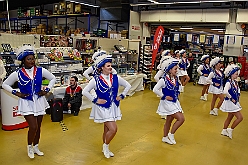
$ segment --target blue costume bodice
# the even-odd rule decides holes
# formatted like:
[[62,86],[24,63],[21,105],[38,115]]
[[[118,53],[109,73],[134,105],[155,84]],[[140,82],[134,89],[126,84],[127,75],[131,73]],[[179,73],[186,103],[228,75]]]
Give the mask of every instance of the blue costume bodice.
[[238,83],[234,80],[232,80],[228,79],[227,82],[230,82],[230,90],[229,88],[228,92],[231,96],[231,98],[228,98],[226,95],[225,100],[230,100],[228,99],[233,100],[231,99],[235,100],[235,105],[239,100],[239,98],[240,96]]
[[208,74],[209,75],[211,71],[210,67],[209,66],[204,64],[203,67],[203,69],[201,71],[203,75],[206,74]]
[[93,78],[95,78],[96,86],[96,90],[97,98],[106,100],[107,102],[104,104],[96,104],[103,107],[108,108],[111,106],[112,102],[114,102],[118,108],[119,104],[119,100],[118,102],[116,99],[118,92],[119,83],[118,82],[118,76],[115,74],[110,74],[110,79],[112,83],[112,86],[108,86],[107,82],[104,79],[101,75],[97,75]]
[[42,83],[42,68],[40,67],[34,67],[34,72],[33,74],[34,78],[32,79],[29,77],[24,68],[17,70],[18,78],[18,86],[20,90],[21,93],[26,94],[30,94],[24,99],[32,100],[33,102],[33,96],[34,94],[38,95],[39,94],[37,93],[41,91]]
[[175,84],[172,82],[168,75],[163,77],[165,83],[165,87],[163,89],[162,87],[163,98],[162,96],[161,100],[165,100],[166,96],[169,96],[173,98],[172,102],[176,102],[178,100],[179,92],[180,94],[179,89],[179,83],[177,77],[175,79]]
[[181,62],[179,64],[179,68],[185,70],[186,70],[189,63],[188,59],[186,57],[184,62],[183,58],[181,58]]
[[[214,77],[212,78],[213,86],[219,89],[221,89],[219,88],[224,85],[223,84],[224,75],[222,72],[220,76],[220,74],[216,72],[216,70],[215,70],[211,72],[215,73],[214,74]],[[217,83],[221,85],[217,86],[214,84]]]

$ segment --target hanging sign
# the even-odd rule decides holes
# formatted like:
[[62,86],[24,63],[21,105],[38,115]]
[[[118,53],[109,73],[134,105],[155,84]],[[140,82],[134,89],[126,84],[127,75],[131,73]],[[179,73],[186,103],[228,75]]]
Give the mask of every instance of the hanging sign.
[[219,43],[219,35],[214,35],[213,39],[213,43]]
[[242,45],[248,45],[248,37],[242,37],[241,44]]
[[205,35],[200,35],[200,43],[205,43]]
[[227,36],[226,39],[226,44],[235,44],[235,36],[233,35],[229,35],[231,36]]
[[154,65],[155,59],[160,45],[164,32],[164,28],[161,26],[159,26],[156,31],[154,38],[153,46],[152,61],[152,66]]
[[192,42],[192,34],[187,34],[187,42]]
[[174,41],[179,41],[179,34],[174,34]]

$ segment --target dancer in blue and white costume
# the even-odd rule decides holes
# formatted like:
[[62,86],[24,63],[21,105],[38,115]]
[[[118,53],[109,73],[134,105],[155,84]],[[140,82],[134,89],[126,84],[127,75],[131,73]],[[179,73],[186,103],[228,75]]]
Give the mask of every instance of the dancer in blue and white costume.
[[[220,107],[224,99],[223,90],[223,83],[224,75],[221,71],[220,69],[222,65],[219,57],[215,57],[217,58],[212,59],[210,63],[210,67],[212,67],[212,70],[209,75],[207,79],[207,83],[211,84],[210,85],[209,89],[209,93],[211,93],[213,94],[213,98],[212,98],[210,114],[213,115],[217,116],[218,114],[218,110]],[[220,99],[220,100],[215,108],[215,104],[218,98]]]
[[[44,68],[35,66],[34,48],[31,46],[22,46],[17,52],[17,60],[22,61],[21,67],[16,71],[10,74],[10,75],[3,83],[2,87],[9,92],[19,97],[18,104],[18,109],[17,114],[23,115],[29,125],[28,136],[28,144],[27,148],[29,157],[34,159],[34,153],[41,156],[45,154],[39,150],[38,145],[40,137],[40,129],[43,117],[46,114],[45,109],[49,108],[49,105],[44,95],[48,93],[53,86],[56,80],[55,76],[50,73],[49,71]],[[42,78],[44,77],[50,81],[48,87],[44,90],[41,89],[42,85]],[[11,86],[18,80],[18,86],[21,92],[14,90]]]
[[[122,116],[119,104],[120,104],[120,100],[124,99],[131,86],[128,82],[116,74],[112,74],[112,69],[111,64],[112,60],[112,56],[105,54],[99,57],[98,57],[95,63],[100,72],[94,78],[90,80],[89,84],[85,87],[83,91],[83,95],[93,102],[92,110],[90,114],[90,119],[93,119],[97,123],[104,123],[103,142],[103,152],[105,157],[108,158],[115,155],[109,150],[109,144],[114,137],[117,131],[117,126],[116,121],[121,119]],[[124,91],[118,96],[118,90],[119,86],[124,86]],[[90,94],[91,89],[95,89],[96,93],[96,97]]]
[[179,62],[179,68],[178,75],[180,79],[181,85],[181,92],[184,92],[184,88],[190,79],[190,77],[188,75],[187,70],[190,65],[190,63],[186,57],[186,51],[184,50],[182,50],[179,52],[182,57],[181,58]]
[[[88,80],[92,79],[91,78],[90,75],[91,73],[94,78],[94,76],[97,72],[97,70],[94,64],[92,65],[86,69],[83,73],[83,76]],[[97,59],[99,57],[107,53],[105,52],[107,51],[101,50],[99,50],[92,55],[92,60],[95,64],[95,62]],[[117,74],[116,70],[112,68],[112,72],[113,74]]]
[[210,56],[208,55],[203,55],[201,59],[201,61],[204,63],[202,64],[198,67],[197,71],[200,76],[198,83],[199,84],[203,85],[203,87],[200,99],[201,100],[207,101],[208,92],[209,84],[208,82],[207,84],[207,78],[209,75],[211,70],[209,65],[210,59],[209,61]]
[[[163,142],[170,144],[176,144],[175,140],[174,135],[178,128],[183,124],[185,120],[181,106],[178,99],[180,93],[179,90],[179,84],[177,76],[178,63],[179,61],[175,59],[168,59],[162,64],[162,68],[166,74],[163,78],[161,78],[155,86],[153,90],[153,92],[161,97],[157,112],[160,115],[167,115],[166,123],[164,125],[164,135],[162,139]],[[171,131],[170,130],[171,124],[174,119],[176,119],[176,121],[173,125]],[[160,90],[162,87],[162,91]]]
[[[229,114],[228,115],[224,123],[224,125],[223,129],[221,133],[222,135],[227,136],[232,139],[232,134],[234,129],[243,119],[243,117],[240,111],[242,109],[239,102],[240,94],[240,89],[238,83],[235,79],[239,76],[239,72],[240,68],[236,65],[234,64],[228,65],[224,72],[226,76],[228,79],[225,85],[224,89],[225,99],[220,108],[223,112],[227,112]],[[228,128],[234,116],[236,117],[230,128]]]

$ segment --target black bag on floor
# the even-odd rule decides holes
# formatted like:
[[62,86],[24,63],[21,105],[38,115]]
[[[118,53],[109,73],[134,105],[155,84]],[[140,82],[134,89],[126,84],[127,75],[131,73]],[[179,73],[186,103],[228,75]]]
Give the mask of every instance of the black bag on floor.
[[52,98],[50,107],[51,113],[51,118],[52,122],[59,122],[63,120],[63,110],[62,99],[58,98],[57,99],[53,99]]

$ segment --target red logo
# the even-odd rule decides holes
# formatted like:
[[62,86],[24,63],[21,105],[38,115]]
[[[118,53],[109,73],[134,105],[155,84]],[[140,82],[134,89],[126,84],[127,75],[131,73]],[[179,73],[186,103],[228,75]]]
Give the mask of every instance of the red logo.
[[13,117],[22,116],[19,114],[17,114],[18,108],[18,106],[13,106],[12,110],[13,108]]
[[164,32],[164,28],[162,26],[158,26],[158,27],[155,34],[154,39],[153,46],[152,61],[152,65],[154,65],[154,60],[155,62],[156,55],[158,51],[158,49],[160,45]]

